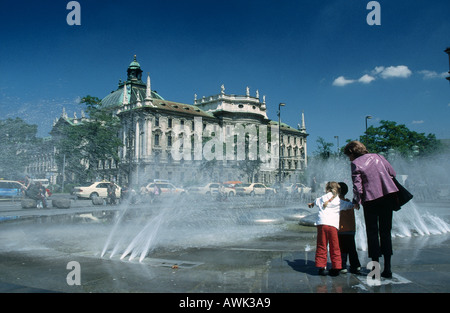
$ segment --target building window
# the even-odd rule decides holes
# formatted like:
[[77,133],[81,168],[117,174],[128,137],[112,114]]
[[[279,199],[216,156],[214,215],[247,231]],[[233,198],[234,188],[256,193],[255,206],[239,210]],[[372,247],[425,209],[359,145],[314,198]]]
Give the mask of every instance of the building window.
[[161,126],[159,124],[159,117],[155,117],[155,126],[157,127]]
[[172,145],[172,137],[170,134],[168,137],[168,146],[171,147]]
[[172,128],[172,118],[169,118],[168,121],[168,128]]
[[155,146],[159,146],[160,145],[160,141],[159,143],[160,139],[159,134],[155,134],[155,138],[153,139],[155,139],[154,143],[155,141]]

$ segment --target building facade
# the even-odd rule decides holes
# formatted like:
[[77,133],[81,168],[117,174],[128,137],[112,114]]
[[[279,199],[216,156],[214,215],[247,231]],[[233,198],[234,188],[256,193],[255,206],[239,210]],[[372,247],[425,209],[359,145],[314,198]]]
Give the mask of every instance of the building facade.
[[[122,184],[141,185],[152,179],[165,179],[181,185],[188,185],[192,183],[234,181],[255,181],[271,184],[279,180],[281,171],[282,180],[290,182],[298,181],[298,175],[307,167],[307,135],[304,114],[299,115],[300,123],[297,128],[270,120],[267,116],[267,106],[264,95],[260,100],[259,91],[252,97],[247,86],[245,95],[227,94],[223,84],[218,94],[198,99],[195,94],[193,104],[185,104],[166,100],[152,89],[150,75],[146,79],[146,83],[142,79],[142,70],[135,57],[127,69],[127,81],[119,81],[117,89],[102,99],[102,106],[109,107],[120,118],[121,128],[118,135],[123,143],[119,151],[120,162],[116,163],[110,160],[99,160],[98,169],[102,179],[114,180]],[[64,111],[59,120],[54,122],[54,128],[63,123],[74,125],[81,123],[86,116],[69,118]]]

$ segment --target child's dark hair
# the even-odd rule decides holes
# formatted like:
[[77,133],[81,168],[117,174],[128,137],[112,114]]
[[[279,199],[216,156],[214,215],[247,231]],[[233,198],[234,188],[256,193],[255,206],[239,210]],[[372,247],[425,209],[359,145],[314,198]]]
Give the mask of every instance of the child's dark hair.
[[340,182],[338,183],[340,187],[340,194],[343,198],[347,193],[348,191],[348,187],[347,184],[343,182]]

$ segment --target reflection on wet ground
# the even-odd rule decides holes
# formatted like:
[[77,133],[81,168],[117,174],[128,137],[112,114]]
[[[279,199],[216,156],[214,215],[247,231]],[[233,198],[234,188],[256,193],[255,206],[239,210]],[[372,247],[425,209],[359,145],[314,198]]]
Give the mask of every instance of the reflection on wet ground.
[[[310,213],[300,207],[282,208],[260,208],[251,212],[246,208],[240,208],[223,206],[212,209],[199,206],[196,210],[182,211],[183,207],[166,209],[157,232],[152,232],[151,216],[161,216],[158,212],[130,210],[125,218],[118,223],[120,209],[113,216],[84,213],[66,222],[34,222],[4,223],[0,225],[1,254],[0,273],[0,289],[5,292],[49,291],[58,292],[117,292],[222,293],[302,293],[340,292],[349,293],[450,292],[450,233],[421,235],[412,232],[411,236],[394,236],[393,278],[389,280],[382,279],[378,284],[372,284],[366,279],[370,271],[363,267],[360,275],[350,274],[341,274],[337,277],[319,276],[314,265],[315,243],[315,227],[299,225],[299,220]],[[141,252],[145,252],[144,258],[130,258],[131,254],[121,257],[139,233],[154,234],[153,241],[143,240]],[[66,265],[71,261],[77,261],[81,267],[81,285],[68,285],[66,279],[69,272]],[[359,249],[360,262],[364,265],[368,263],[367,252]]]

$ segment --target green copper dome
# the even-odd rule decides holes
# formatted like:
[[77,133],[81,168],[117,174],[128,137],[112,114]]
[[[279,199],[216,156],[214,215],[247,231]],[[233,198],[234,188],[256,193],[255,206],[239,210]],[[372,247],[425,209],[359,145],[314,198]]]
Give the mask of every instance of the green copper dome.
[[139,68],[140,70],[140,64],[137,62],[136,55],[134,55],[134,60],[130,63],[129,68],[132,69],[137,69]]
[[[146,95],[146,90],[147,86],[141,79],[142,75],[142,71],[138,62],[135,54],[133,60],[128,67],[127,72],[127,81],[124,82],[120,81],[118,85],[118,89],[112,92],[108,95],[102,99],[102,105],[112,107],[119,106],[123,106],[123,99],[124,85],[126,84],[127,91],[127,95],[128,103],[135,103],[139,100],[144,102]],[[151,98],[154,99],[165,100],[157,92],[152,90],[151,93]]]
[[[102,99],[102,106],[108,107],[123,106],[123,86],[122,86]],[[134,86],[131,88],[127,85],[127,96],[130,103],[136,103],[138,98],[138,94],[141,101],[143,103],[146,96],[146,89],[139,86]],[[151,95],[152,99],[165,100],[155,91],[151,91]]]

